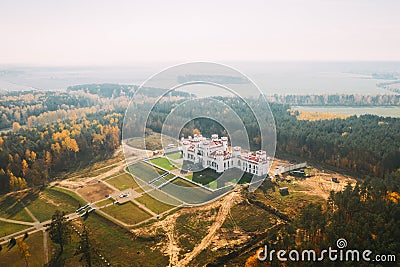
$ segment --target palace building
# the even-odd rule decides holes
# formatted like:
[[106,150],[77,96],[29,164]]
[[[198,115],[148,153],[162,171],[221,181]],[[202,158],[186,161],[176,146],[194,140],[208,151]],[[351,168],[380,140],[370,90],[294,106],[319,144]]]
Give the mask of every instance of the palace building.
[[197,164],[201,164],[203,168],[209,168],[214,170],[218,173],[222,173],[226,170],[232,168],[238,168],[246,172],[259,176],[263,176],[267,175],[271,162],[271,158],[266,156],[266,152],[262,150],[256,151],[256,154],[248,153],[242,154],[241,147],[237,146],[232,148],[228,146],[228,137],[222,137],[220,139],[216,133],[211,136],[211,140],[206,138],[201,135],[197,135],[195,134],[193,138],[190,136],[186,139],[182,137],[182,155],[183,159]]

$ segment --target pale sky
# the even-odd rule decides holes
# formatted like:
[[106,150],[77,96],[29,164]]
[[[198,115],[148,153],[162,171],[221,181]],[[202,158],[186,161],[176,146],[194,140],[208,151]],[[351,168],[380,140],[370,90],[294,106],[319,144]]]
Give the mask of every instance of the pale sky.
[[286,61],[349,61],[400,60],[400,0],[325,0],[239,1],[230,0],[180,1],[147,0],[139,1],[107,1],[9,0],[0,0],[0,64],[70,65],[125,64],[160,61],[225,61],[229,60]]

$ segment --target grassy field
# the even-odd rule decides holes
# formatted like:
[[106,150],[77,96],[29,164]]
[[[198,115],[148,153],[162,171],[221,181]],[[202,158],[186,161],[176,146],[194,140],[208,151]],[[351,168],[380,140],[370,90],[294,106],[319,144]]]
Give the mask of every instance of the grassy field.
[[100,244],[100,249],[105,257],[110,262],[112,266],[141,266],[145,267],[150,266],[168,266],[168,258],[159,247],[157,247],[163,236],[148,236],[144,238],[134,235],[127,230],[113,223],[107,219],[95,213],[92,213],[85,222],[90,229],[96,242]]
[[100,207],[110,204],[114,202],[112,199],[108,199],[108,198],[106,199],[96,203],[97,206]]
[[123,204],[116,204],[102,209],[102,211],[123,222],[127,224],[135,224],[143,221],[150,218],[152,216],[138,207],[133,203],[129,201],[127,202]]
[[177,179],[175,179],[172,183],[179,186],[186,187],[197,187],[196,185],[186,180],[179,178]]
[[167,158],[161,157],[157,158],[155,158],[150,160],[150,162],[154,164],[167,170],[172,170],[177,169],[176,167],[172,165],[170,161]]
[[193,250],[194,247],[201,242],[201,240],[208,234],[208,229],[214,221],[215,216],[218,212],[218,209],[213,209],[206,211],[196,211],[192,213],[187,213],[183,214],[177,218],[175,227],[177,234],[179,246],[182,248],[181,253],[184,253]]
[[125,190],[129,188],[133,188],[134,189],[140,187],[139,185],[132,176],[126,173],[125,173],[112,178],[105,181],[114,187],[119,189],[120,190]]
[[173,160],[176,160],[182,158],[182,153],[180,152],[174,152],[176,153],[171,153],[166,155],[167,157]]
[[93,164],[85,168],[74,171],[66,175],[64,178],[69,178],[74,177],[78,178],[83,177],[92,177],[106,172],[115,167],[115,164],[125,159],[123,155],[120,156],[116,157],[105,160],[100,161]]
[[347,106],[295,106],[291,108],[296,110],[308,112],[323,113],[330,113],[348,115],[357,115],[357,116],[365,114],[370,114],[387,117],[400,117],[400,107],[396,106],[364,107],[356,107],[358,106],[353,107]]
[[[146,144],[144,143],[144,139],[142,138],[134,138],[127,140],[127,144],[135,148],[151,150],[159,150],[163,148],[161,140],[161,134],[157,133],[153,133],[150,135],[146,135]],[[164,135],[162,137],[164,145],[165,143],[170,144],[168,143],[176,144],[176,139],[174,139],[168,136]]]
[[231,217],[227,218],[223,225],[224,228],[233,229],[237,227],[247,232],[258,232],[263,231],[268,228],[272,226],[276,223],[276,218],[268,212],[254,205],[249,204],[246,202],[242,202],[232,207],[231,212]]
[[182,202],[176,199],[165,193],[159,189],[154,189],[148,192],[148,194],[152,197],[163,202],[173,206],[179,206],[183,203]]
[[307,194],[302,192],[295,192],[298,191],[303,191],[306,189],[295,183],[283,183],[283,182],[279,184],[279,187],[289,187],[289,195],[281,196],[277,187],[274,192],[274,190],[270,189],[263,193],[261,189],[254,192],[256,200],[263,202],[276,208],[280,211],[292,217],[299,213],[305,207],[312,203],[317,204],[324,204],[325,200],[321,197]]
[[[44,266],[43,257],[43,236],[42,232],[36,232],[28,237],[25,241],[29,247],[29,251],[31,255],[28,260],[29,266]],[[20,256],[17,246],[12,247],[9,251],[4,244],[3,249],[0,253],[0,266],[26,267],[25,262]]]
[[33,192],[23,199],[24,203],[40,222],[50,219],[56,210],[64,211],[67,213],[71,213],[75,211],[82,203],[77,199],[73,197],[72,192],[69,194],[64,193],[60,188],[47,188],[43,191],[39,192]]
[[175,207],[175,206],[167,204],[156,199],[147,194],[145,194],[140,197],[135,199],[136,200],[144,205],[151,210],[157,214],[160,214],[171,209]]
[[148,182],[157,177],[165,173],[166,172],[158,168],[152,166],[143,162],[139,162],[128,166],[128,168],[129,172],[136,177],[146,182]]
[[0,237],[3,237],[14,233],[15,232],[21,231],[25,229],[32,227],[27,225],[23,225],[11,223],[0,221]]
[[86,201],[74,192],[71,191],[60,187],[51,187],[52,192],[53,191],[57,191],[61,193],[65,194],[76,200],[82,205],[88,204],[87,203],[87,201]]
[[169,174],[163,177],[152,183],[153,186],[157,187],[176,177],[174,174],[169,173]]
[[244,173],[238,169],[234,168],[235,169],[229,169],[225,171],[223,176],[211,169],[205,169],[201,171],[192,173],[192,179],[193,181],[203,185],[209,185],[210,188],[214,189],[224,187],[227,183],[232,182],[236,183],[238,180],[240,184],[248,183],[252,180],[252,175],[248,173]]
[[33,222],[33,220],[25,210],[22,204],[17,200],[16,196],[7,195],[9,196],[4,196],[0,198],[0,217],[10,219],[29,222]]
[[[177,198],[184,202],[189,203],[195,204],[206,201],[210,199],[212,194],[211,192],[202,188],[197,187],[189,182],[178,178],[173,181],[173,182],[163,186],[160,190]],[[180,186],[181,187],[177,187],[177,185]]]

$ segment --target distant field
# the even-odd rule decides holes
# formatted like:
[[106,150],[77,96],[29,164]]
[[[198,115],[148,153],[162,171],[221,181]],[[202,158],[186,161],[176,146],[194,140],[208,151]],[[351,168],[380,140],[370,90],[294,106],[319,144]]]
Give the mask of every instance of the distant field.
[[350,115],[359,115],[370,114],[387,117],[395,117],[400,118],[400,107],[396,106],[378,107],[361,107],[329,106],[294,106],[291,108],[303,111],[312,112],[325,112],[337,114]]
[[143,221],[147,219],[151,218],[151,215],[141,209],[133,203],[129,201],[123,204],[117,204],[109,206],[101,210],[108,214],[117,219],[127,224],[135,224]]
[[[41,231],[35,233],[30,235],[25,241],[29,247],[29,251],[31,255],[28,261],[30,266],[44,266],[43,257],[43,235]],[[17,245],[9,250],[6,247],[6,245],[3,245],[3,249],[0,253],[0,266],[26,267],[24,260],[20,257]]]
[[2,221],[0,221],[0,237],[6,236],[14,233],[31,227],[31,226],[26,225],[22,225],[18,224],[10,223]]
[[160,169],[143,162],[139,162],[128,166],[128,168],[129,172],[133,175],[142,180],[146,182],[148,182],[161,175],[165,173],[166,172]]
[[154,198],[147,194],[145,194],[140,197],[135,199],[136,200],[141,203],[154,212],[158,214],[160,214],[171,209],[175,207],[175,206],[170,205],[160,201]]
[[25,210],[22,204],[19,202],[17,200],[14,196],[4,196],[0,198],[0,217],[8,219],[10,219],[29,222],[33,222],[33,220]]
[[150,162],[167,170],[171,170],[178,169],[170,163],[171,163],[167,158],[161,157],[157,158],[155,158],[150,160]]

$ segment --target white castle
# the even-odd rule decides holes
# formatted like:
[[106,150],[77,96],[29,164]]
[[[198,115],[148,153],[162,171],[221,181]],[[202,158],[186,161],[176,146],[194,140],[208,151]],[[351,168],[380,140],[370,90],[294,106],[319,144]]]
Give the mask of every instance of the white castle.
[[205,168],[209,168],[214,170],[218,173],[221,173],[230,168],[238,168],[246,172],[259,176],[263,176],[267,175],[271,161],[270,157],[267,157],[266,152],[262,150],[256,151],[255,155],[248,153],[242,155],[240,146],[235,146],[232,152],[232,148],[228,147],[228,137],[223,137],[219,138],[217,134],[213,134],[210,140],[200,135],[195,134],[193,138],[190,136],[186,139],[182,137],[182,155],[183,159],[194,163],[201,164]]

